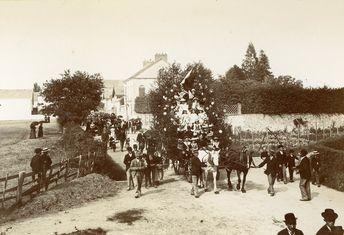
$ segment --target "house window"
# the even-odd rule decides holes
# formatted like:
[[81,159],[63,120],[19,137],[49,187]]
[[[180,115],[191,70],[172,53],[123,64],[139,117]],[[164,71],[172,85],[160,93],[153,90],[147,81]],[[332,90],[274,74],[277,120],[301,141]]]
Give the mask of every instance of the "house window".
[[144,97],[145,95],[145,88],[142,84],[139,88],[139,97]]

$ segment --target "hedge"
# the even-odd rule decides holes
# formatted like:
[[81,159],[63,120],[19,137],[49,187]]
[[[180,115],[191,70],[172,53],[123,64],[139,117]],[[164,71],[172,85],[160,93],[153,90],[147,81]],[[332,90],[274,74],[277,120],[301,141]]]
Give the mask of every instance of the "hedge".
[[337,190],[344,192],[344,151],[332,148],[325,146],[325,144],[328,145],[331,143],[330,145],[334,147],[344,145],[344,137],[332,140],[325,140],[316,144],[310,145],[308,148],[311,150],[317,150],[321,155],[320,182],[324,185]]

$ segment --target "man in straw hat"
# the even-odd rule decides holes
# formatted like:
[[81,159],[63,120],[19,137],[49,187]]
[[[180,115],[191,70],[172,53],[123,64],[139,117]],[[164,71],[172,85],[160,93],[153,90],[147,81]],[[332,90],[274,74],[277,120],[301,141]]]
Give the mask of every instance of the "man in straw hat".
[[296,228],[296,221],[297,219],[293,213],[288,213],[284,216],[285,218],[284,223],[285,221],[286,228],[277,233],[279,234],[277,235],[303,235],[303,232],[300,230]]
[[335,210],[327,208],[329,209],[325,209],[325,211],[321,213],[322,217],[323,217],[326,224],[322,227],[320,229],[316,234],[317,235],[328,235],[333,234],[337,235],[338,234],[343,235],[344,233],[342,226],[335,226],[335,221],[338,217],[338,214],[333,211]]

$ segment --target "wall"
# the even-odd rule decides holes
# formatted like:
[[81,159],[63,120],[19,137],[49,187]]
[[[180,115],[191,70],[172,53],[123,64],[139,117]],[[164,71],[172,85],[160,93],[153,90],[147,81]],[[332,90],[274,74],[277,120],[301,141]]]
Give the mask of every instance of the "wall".
[[344,114],[322,114],[318,115],[306,114],[299,114],[277,115],[250,114],[241,114],[243,115],[232,116],[226,115],[226,123],[232,124],[233,130],[240,128],[244,131],[246,130],[257,131],[266,131],[266,127],[273,131],[281,130],[285,130],[290,131],[295,128],[293,120],[297,118],[301,118],[306,121],[308,121],[308,127],[318,128],[322,129],[331,127],[334,123],[334,127],[344,126]]
[[43,115],[31,115],[32,103],[31,97],[30,99],[0,99],[0,120],[25,120],[38,119],[42,119]]

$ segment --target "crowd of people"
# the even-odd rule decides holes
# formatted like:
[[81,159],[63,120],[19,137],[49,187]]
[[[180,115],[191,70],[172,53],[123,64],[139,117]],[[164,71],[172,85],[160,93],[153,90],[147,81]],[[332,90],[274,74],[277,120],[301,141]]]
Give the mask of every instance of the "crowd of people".
[[[311,200],[310,183],[316,184],[320,188],[319,172],[320,168],[320,159],[319,154],[316,150],[309,153],[304,148],[296,155],[293,150],[287,151],[283,145],[278,145],[278,149],[276,152],[267,150],[264,146],[261,154],[261,158],[263,161],[255,168],[260,168],[266,165],[266,170],[263,172],[267,175],[269,187],[268,188],[268,192],[271,196],[275,195],[274,185],[276,180],[284,183],[285,184],[294,182],[294,171],[297,170],[300,175],[300,181],[299,185],[301,193],[302,198],[299,200],[303,201],[307,201]],[[288,180],[287,173],[287,167],[288,169],[289,178]]]

